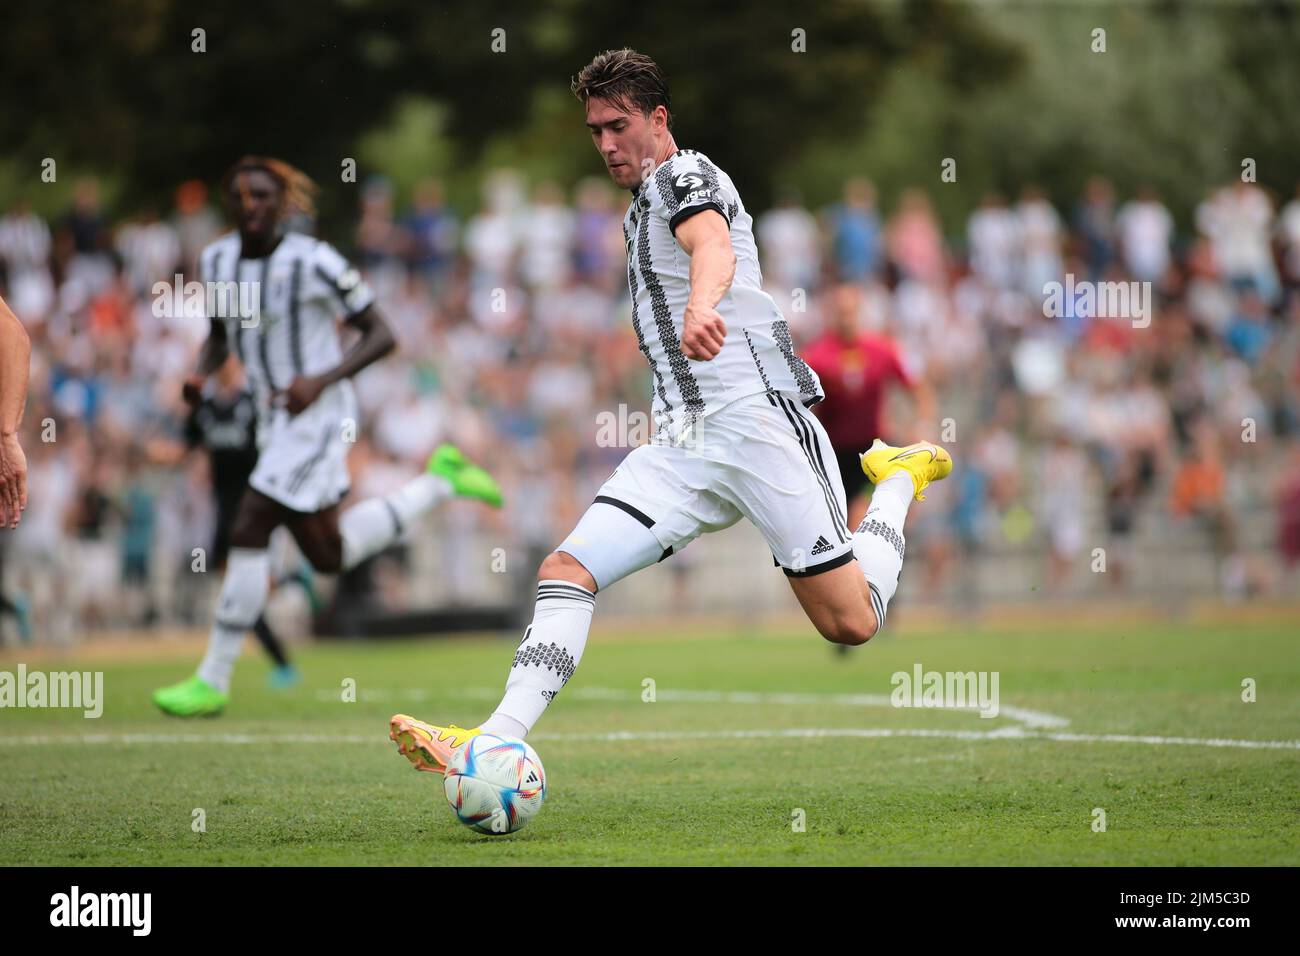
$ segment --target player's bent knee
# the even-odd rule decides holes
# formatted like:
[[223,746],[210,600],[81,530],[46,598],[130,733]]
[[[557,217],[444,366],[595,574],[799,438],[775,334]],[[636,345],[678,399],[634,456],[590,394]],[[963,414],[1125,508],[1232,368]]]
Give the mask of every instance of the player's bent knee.
[[868,611],[868,615],[865,619],[851,618],[837,619],[819,628],[824,638],[832,643],[855,646],[867,643],[876,633],[876,623],[874,612]]
[[551,553],[543,560],[538,573],[538,581],[561,580],[577,584],[593,592],[596,592],[596,581],[581,562],[568,553],[557,551]]

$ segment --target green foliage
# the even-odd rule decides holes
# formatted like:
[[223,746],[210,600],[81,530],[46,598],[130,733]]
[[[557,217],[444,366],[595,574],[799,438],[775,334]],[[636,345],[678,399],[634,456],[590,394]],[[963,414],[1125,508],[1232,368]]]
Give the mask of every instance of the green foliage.
[[[1260,182],[1286,197],[1300,178],[1300,128],[1287,119],[1292,110],[1285,91],[1300,89],[1300,21],[1293,7],[1253,5],[1006,4],[982,7],[985,25],[1022,53],[1024,70],[997,86],[951,96],[940,79],[943,63],[922,60],[910,62],[892,76],[863,132],[844,145],[820,141],[787,172],[818,202],[829,200],[846,173],[873,177],[887,202],[908,185],[923,185],[935,200],[950,231],[957,230],[988,189],[1012,195],[1028,182],[1042,184],[1062,210],[1069,210],[1090,174],[1111,178],[1123,198],[1147,182],[1159,188],[1186,228],[1195,206],[1209,190],[1240,175],[1242,158],[1256,158]],[[957,159],[957,183],[940,183],[941,158]],[[1106,29],[1106,52],[1092,51],[1093,29]]]
[[[392,177],[402,197],[421,177],[439,174],[462,210],[476,205],[482,173],[502,164],[568,184],[600,171],[568,89],[569,80],[598,50],[630,44],[657,57],[671,78],[678,141],[709,153],[729,171],[756,212],[791,185],[814,204],[831,200],[848,174],[874,177],[887,202],[909,183],[926,185],[952,228],[990,187],[1009,191],[1034,180],[1067,205],[1091,172],[1107,174],[1124,193],[1147,181],[1163,190],[1184,220],[1207,188],[1240,174],[1242,157],[1257,159],[1260,182],[1287,194],[1300,176],[1300,129],[1291,116],[1300,78],[1300,9],[1289,3],[968,3],[954,0],[728,3],[721,0],[664,0],[653,5],[612,5],[599,0],[500,0],[478,4],[432,4],[401,0],[335,0],[306,7],[298,0],[195,8],[178,0],[62,0],[56,19],[45,4],[13,4],[0,35],[0,130],[9,160],[0,171],[0,201],[22,194],[42,208],[63,202],[58,188],[38,188],[40,159],[57,158],[61,184],[89,171],[113,180],[124,206],[168,199],[177,182],[194,176],[212,182],[239,153],[267,151],[297,163],[322,183],[325,216],[351,213],[353,190],[337,188],[341,160],[358,157],[361,180],[378,171]],[[939,183],[942,158],[957,159],[957,184]],[[1095,28],[1106,29],[1107,52],[1091,50]],[[191,51],[195,28],[206,30],[206,52]]]
[[[296,163],[326,186],[323,205],[328,215],[341,160],[361,149],[404,182],[452,154],[446,147],[427,154],[408,139],[429,122],[405,104],[424,98],[445,105],[441,136],[455,145],[456,172],[506,161],[571,181],[598,169],[567,88],[570,79],[598,50],[630,44],[656,55],[672,79],[681,141],[721,157],[742,188],[760,204],[774,182],[774,171],[798,156],[813,136],[857,129],[889,70],[913,56],[947,56],[951,82],[984,82],[1003,73],[1015,54],[981,31],[970,8],[945,0],[876,4],[839,0],[818,4],[744,4],[666,0],[651,6],[610,5],[599,0],[440,5],[390,0],[354,0],[305,6],[298,0],[259,0],[255,15],[234,5],[197,10],[179,0],[66,0],[56,35],[47,8],[19,4],[0,33],[0,89],[24,91],[20,101],[0,113],[0,133],[21,168],[34,169],[42,156],[58,157],[61,176],[90,171],[119,174],[127,187],[126,202],[165,197],[180,180],[196,176],[212,182],[233,159],[245,152],[274,153]],[[806,32],[808,52],[792,51],[792,30]],[[193,52],[193,30],[206,30],[206,52]],[[57,69],[51,69],[51,45],[57,45]]]

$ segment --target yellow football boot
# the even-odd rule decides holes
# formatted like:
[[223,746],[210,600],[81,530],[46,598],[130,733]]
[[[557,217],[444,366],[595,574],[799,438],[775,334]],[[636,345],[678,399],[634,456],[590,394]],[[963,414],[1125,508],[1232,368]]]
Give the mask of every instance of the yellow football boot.
[[860,455],[861,468],[873,484],[877,485],[897,471],[903,470],[909,473],[913,481],[916,501],[924,500],[923,491],[930,482],[942,480],[950,474],[953,466],[951,455],[942,447],[926,440],[903,447],[888,446],[878,437],[867,452]]

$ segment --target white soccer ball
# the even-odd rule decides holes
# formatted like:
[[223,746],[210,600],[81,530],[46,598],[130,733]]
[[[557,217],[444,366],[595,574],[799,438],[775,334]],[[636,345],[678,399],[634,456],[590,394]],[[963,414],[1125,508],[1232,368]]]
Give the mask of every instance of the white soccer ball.
[[539,811],[546,797],[546,780],[544,768],[534,749],[522,739],[480,733],[456,750],[444,774],[444,792],[453,811],[460,822],[482,833],[500,835],[520,830]]

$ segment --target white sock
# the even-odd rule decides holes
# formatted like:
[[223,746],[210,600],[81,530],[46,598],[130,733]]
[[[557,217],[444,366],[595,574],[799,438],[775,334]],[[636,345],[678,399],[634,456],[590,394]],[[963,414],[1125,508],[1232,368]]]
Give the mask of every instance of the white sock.
[[206,654],[197,671],[199,677],[209,685],[225,693],[229,692],[233,668],[241,650],[245,633],[253,627],[265,608],[269,591],[269,555],[265,549],[231,548],[225,575]]
[[514,657],[503,699],[491,717],[481,725],[484,731],[524,737],[575,671],[586,643],[594,609],[594,594],[582,586],[560,580],[546,580],[539,583],[534,616]]
[[365,500],[346,510],[339,518],[339,528],[342,539],[342,566],[345,571],[352,568],[396,543],[411,524],[421,515],[452,494],[451,484],[442,476],[425,473],[408,482],[396,491],[382,497]]
[[915,490],[911,475],[899,470],[875,487],[868,511],[854,534],[852,544],[854,554],[870,588],[877,621],[876,634],[883,628],[889,603],[897,588],[905,550],[903,527]]
[[526,736],[528,728],[518,721],[506,715],[494,713],[488,720],[484,721],[480,728],[484,733],[512,737],[522,738]]

